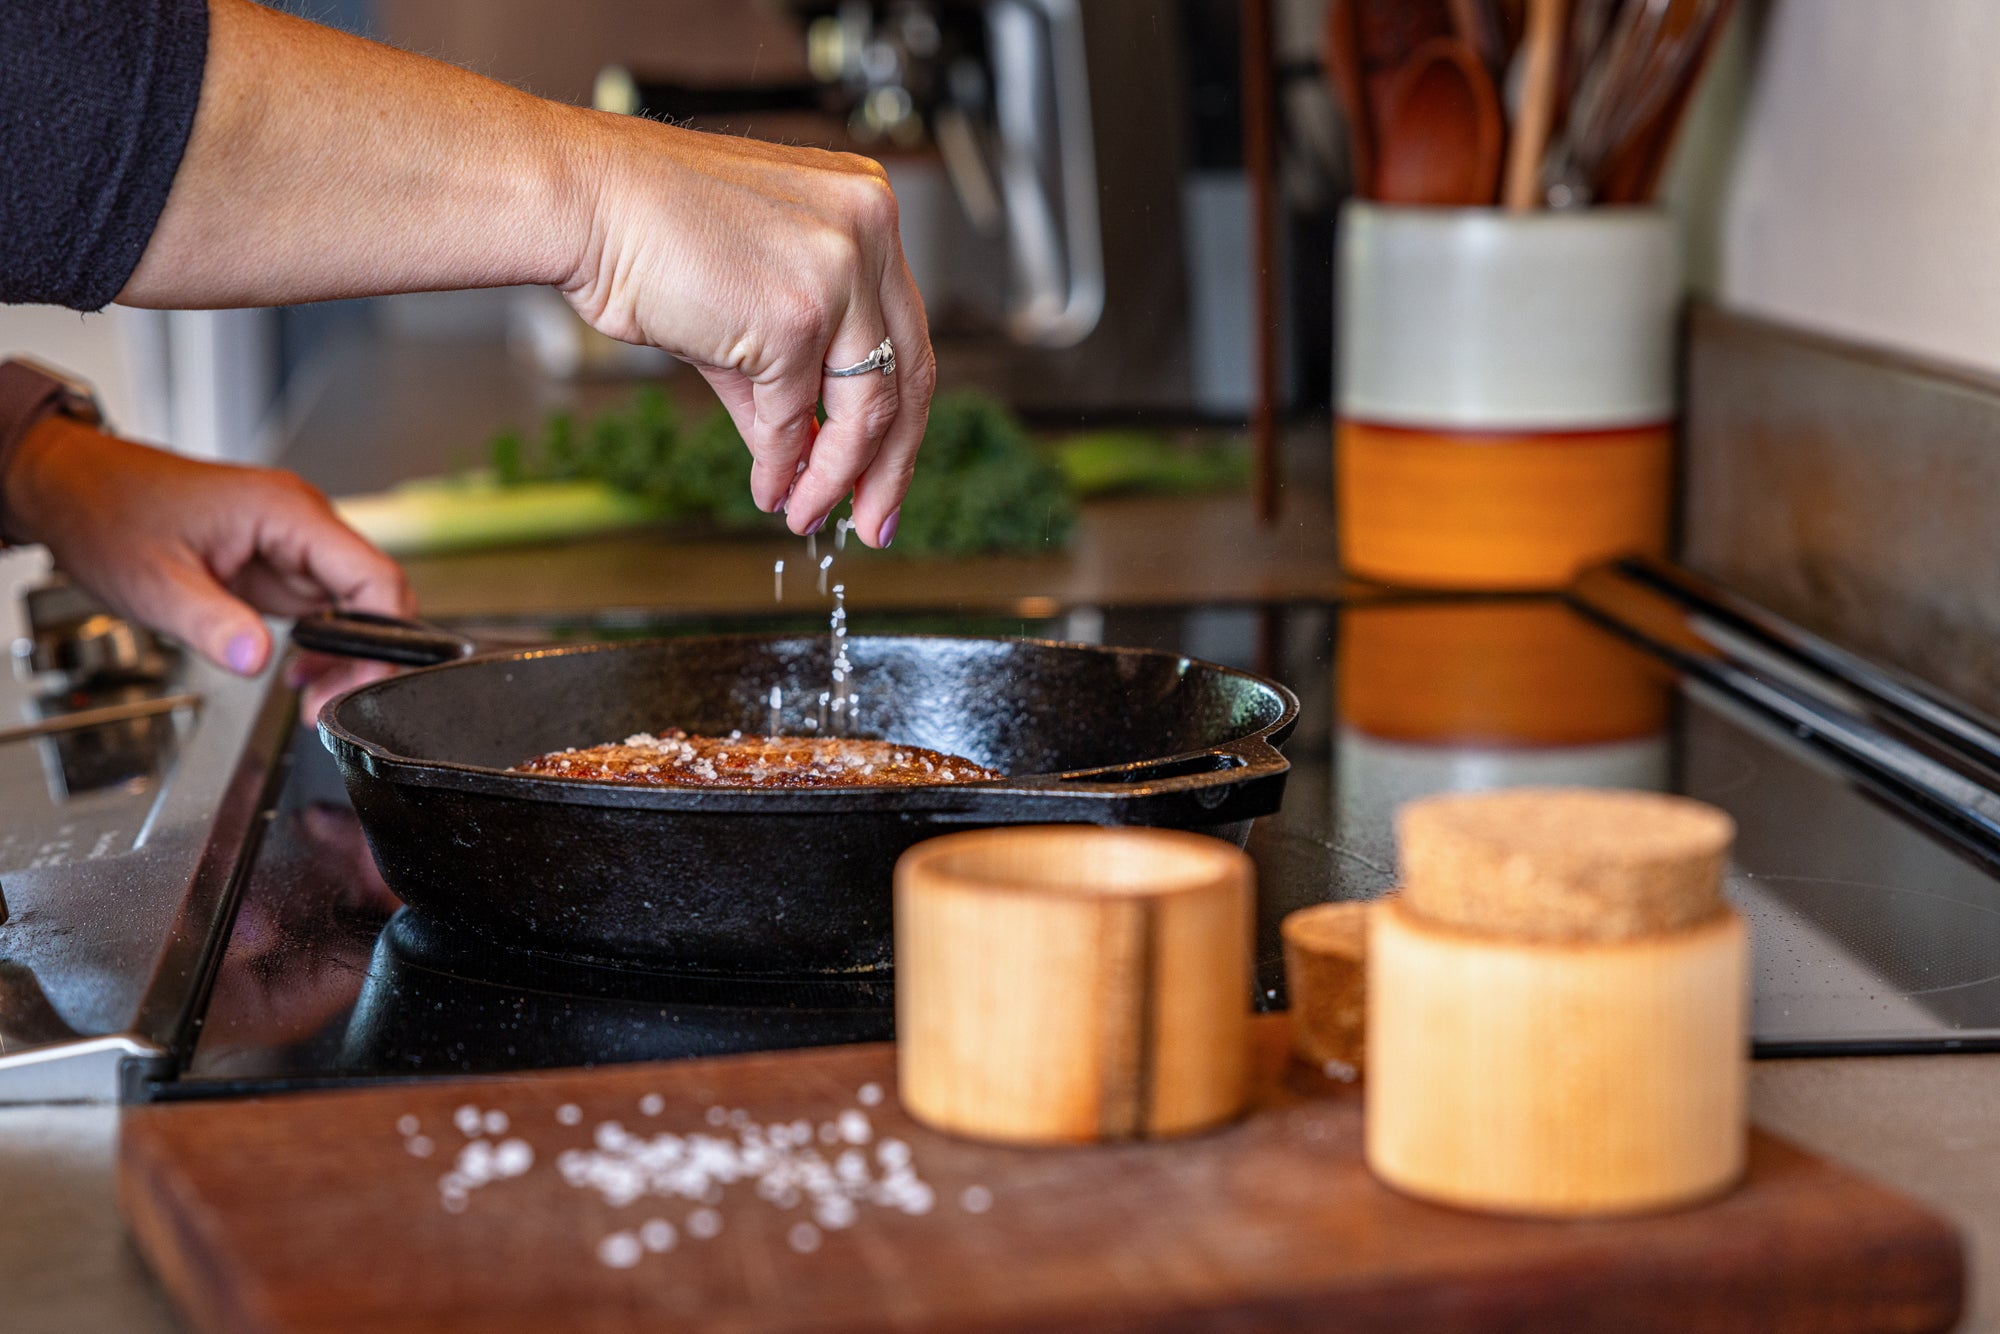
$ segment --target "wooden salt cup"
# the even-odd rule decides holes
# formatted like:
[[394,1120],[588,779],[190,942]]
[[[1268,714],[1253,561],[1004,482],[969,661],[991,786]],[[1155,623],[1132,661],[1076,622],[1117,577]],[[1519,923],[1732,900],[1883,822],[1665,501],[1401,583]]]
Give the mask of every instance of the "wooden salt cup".
[[1253,867],[1242,850],[1212,837],[1177,831],[1079,826],[1027,826],[953,834],[914,846],[898,863],[895,885],[896,983],[899,1092],[906,1110],[932,1127],[977,1138],[1020,1143],[1068,1143],[1172,1136],[1209,1128],[1239,1115],[1247,1095]]

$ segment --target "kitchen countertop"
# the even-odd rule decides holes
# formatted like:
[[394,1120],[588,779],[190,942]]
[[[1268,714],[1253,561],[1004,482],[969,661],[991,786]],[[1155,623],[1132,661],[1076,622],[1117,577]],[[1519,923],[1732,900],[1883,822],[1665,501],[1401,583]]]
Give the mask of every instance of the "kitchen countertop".
[[[1225,598],[1321,598],[1338,593],[1322,426],[1302,431],[1289,452],[1295,464],[1279,524],[1256,528],[1244,497],[1116,500],[1089,506],[1074,549],[1065,557],[921,563],[849,550],[842,569],[853,599],[863,605],[1017,609],[1027,600],[1157,602]],[[1763,1061],[1752,1069],[1752,1113],[1761,1124],[1932,1204],[1964,1228],[1973,1266],[1967,1330],[2000,1332],[2000,1304],[1987,1281],[1985,1260],[2000,1250],[2000,1055]],[[103,1107],[0,1108],[0,1308],[8,1331],[172,1330],[177,1323],[123,1234],[113,1191],[116,1110]],[[290,448],[280,457],[335,492],[371,489],[463,459],[490,430],[563,401],[610,401],[608,389],[559,390],[537,385],[494,351],[429,346],[369,348],[322,378],[323,391],[294,413]],[[704,610],[768,606],[772,560],[797,554],[795,538],[691,543],[643,533],[565,546],[412,560],[409,573],[427,615],[497,617],[591,607]]]

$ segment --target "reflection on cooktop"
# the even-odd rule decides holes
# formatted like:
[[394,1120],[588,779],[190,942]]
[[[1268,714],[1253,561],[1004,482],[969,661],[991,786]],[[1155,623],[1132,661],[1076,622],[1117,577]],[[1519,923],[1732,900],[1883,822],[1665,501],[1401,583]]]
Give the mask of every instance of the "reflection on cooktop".
[[427,921],[405,908],[391,919],[378,939],[366,980],[352,1010],[338,1060],[340,1070],[360,1074],[476,1072],[606,1061],[653,1060],[886,1039],[893,1035],[893,994],[884,979],[744,980],[653,972],[516,951]]
[[[1728,893],[1752,920],[1756,951],[1753,1035],[1764,1054],[2000,1043],[2000,880],[1968,854],[1951,850],[1783,729],[1677,680],[1670,670],[1549,600],[1420,600],[1360,604],[1128,609],[999,629],[1044,636],[1085,624],[1109,643],[1187,650],[1284,680],[1303,701],[1282,811],[1256,824],[1248,846],[1259,868],[1256,1004],[1269,1009],[1284,1003],[1277,923],[1292,909],[1328,899],[1374,897],[1394,885],[1393,809],[1423,792],[1531,783],[1671,788],[1729,809],[1741,827]],[[879,977],[740,982],[550,956],[497,945],[400,910],[376,873],[329,756],[302,733],[279,807],[253,866],[203,1030],[175,1093],[660,1058],[888,1037],[892,1018],[890,985]],[[886,616],[864,629],[908,629],[908,621]]]

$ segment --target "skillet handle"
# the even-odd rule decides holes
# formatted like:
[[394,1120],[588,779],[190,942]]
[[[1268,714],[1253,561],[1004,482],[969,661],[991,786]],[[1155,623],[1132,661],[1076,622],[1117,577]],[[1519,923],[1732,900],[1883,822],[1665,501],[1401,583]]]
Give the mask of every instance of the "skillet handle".
[[467,637],[430,624],[362,612],[331,612],[298,618],[290,635],[295,646],[317,652],[409,666],[428,666],[454,661],[476,652],[476,645]]

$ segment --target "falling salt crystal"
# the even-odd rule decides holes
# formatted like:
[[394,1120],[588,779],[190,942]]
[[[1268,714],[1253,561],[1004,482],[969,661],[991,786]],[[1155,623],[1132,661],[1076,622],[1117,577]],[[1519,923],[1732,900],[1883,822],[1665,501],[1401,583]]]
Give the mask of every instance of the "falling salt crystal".
[[718,1105],[709,1107],[704,1115],[708,1125],[719,1127],[725,1124],[728,1118],[727,1110]]
[[879,1162],[892,1168],[907,1166],[912,1158],[909,1146],[899,1139],[891,1137],[882,1140],[878,1146],[876,1155]]
[[721,1215],[713,1208],[699,1208],[690,1213],[686,1221],[686,1229],[690,1236],[705,1240],[713,1238],[720,1232],[722,1225]]
[[481,1127],[481,1114],[476,1107],[468,1104],[458,1108],[454,1114],[454,1125],[468,1138],[478,1135]]
[[608,1267],[624,1269],[635,1267],[643,1256],[643,1248],[640,1240],[628,1231],[619,1231],[606,1236],[600,1243],[597,1250],[599,1260]]
[[820,560],[818,565],[819,573],[818,590],[823,597],[828,593],[828,572],[833,562],[833,556],[830,554]]
[[868,1118],[863,1114],[853,1109],[845,1109],[838,1115],[837,1123],[841,1139],[852,1145],[866,1144],[872,1137],[872,1128]]
[[561,1125],[572,1126],[580,1123],[582,1119],[582,1112],[579,1106],[569,1102],[559,1107],[555,1114],[557,1120]]
[[785,564],[784,560],[777,560],[774,565],[774,601],[782,601],[783,595],[783,577]]
[[419,1158],[428,1158],[433,1152],[435,1147],[433,1141],[429,1137],[421,1135],[414,1135],[406,1140],[405,1146],[407,1151],[411,1156]]
[[906,1213],[913,1215],[920,1215],[928,1213],[934,1205],[935,1194],[931,1187],[921,1182],[916,1182],[904,1194],[901,1206]]
[[830,1230],[839,1230],[848,1227],[855,1221],[856,1209],[853,1201],[844,1195],[830,1195],[820,1201],[815,1210],[815,1219],[821,1227]]
[[407,1114],[398,1119],[397,1125],[398,1133],[407,1138],[416,1136],[420,1129],[420,1121],[415,1115]]
[[1345,1083],[1355,1082],[1359,1072],[1354,1065],[1336,1060],[1327,1060],[1322,1067],[1323,1073],[1327,1078]]
[[842,518],[836,521],[836,551],[843,551],[848,534],[854,527],[853,521],[847,518]]
[[799,1253],[811,1253],[819,1248],[821,1240],[821,1232],[810,1223],[800,1222],[790,1229],[788,1239],[790,1246]]
[[517,1177],[529,1170],[534,1160],[533,1148],[523,1139],[511,1138],[502,1142],[494,1151],[492,1169],[495,1175],[505,1178]]
[[483,1125],[486,1133],[490,1136],[496,1136],[505,1134],[509,1127],[510,1122],[508,1117],[503,1111],[493,1110],[486,1113],[483,1119]]
[[963,1210],[969,1213],[983,1214],[991,1208],[993,1201],[992,1192],[987,1188],[980,1185],[968,1186],[960,1195],[960,1204]]
[[808,557],[810,561],[816,561],[819,559],[817,550],[816,533],[809,533],[807,537]]
[[660,1115],[664,1108],[664,1100],[662,1096],[656,1093],[649,1093],[641,1098],[639,1107],[642,1114],[651,1117]]
[[883,1091],[879,1084],[871,1082],[861,1086],[857,1093],[857,1100],[864,1106],[875,1106],[881,1103],[883,1096]]
[[661,1219],[651,1219],[641,1226],[638,1232],[639,1239],[646,1250],[657,1253],[668,1251],[673,1248],[677,1240],[676,1230],[671,1223]]
[[730,1126],[741,1128],[750,1124],[750,1118],[747,1111],[741,1108],[730,1111],[728,1119]]

